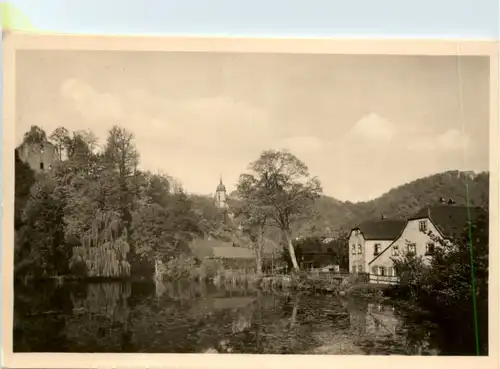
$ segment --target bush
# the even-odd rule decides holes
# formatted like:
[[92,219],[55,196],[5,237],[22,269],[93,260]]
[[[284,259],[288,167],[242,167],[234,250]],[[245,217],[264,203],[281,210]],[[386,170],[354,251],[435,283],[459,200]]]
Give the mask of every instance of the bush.
[[[388,292],[393,295],[405,296],[425,310],[431,313],[434,321],[445,331],[453,332],[443,340],[448,352],[457,354],[476,353],[475,315],[478,317],[479,345],[479,354],[487,354],[488,350],[488,267],[489,251],[488,222],[486,217],[479,219],[459,237],[448,243],[440,241],[440,246],[436,250],[429,265],[425,266],[421,259],[413,257],[406,257],[399,261],[395,261],[395,266],[401,281],[399,286],[394,287]],[[475,297],[472,293],[473,290],[472,275],[474,273]],[[469,239],[469,230],[473,237]]]

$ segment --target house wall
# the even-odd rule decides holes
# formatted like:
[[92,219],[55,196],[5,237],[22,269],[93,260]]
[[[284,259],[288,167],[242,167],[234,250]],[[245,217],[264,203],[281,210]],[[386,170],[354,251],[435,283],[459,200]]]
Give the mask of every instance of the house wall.
[[388,247],[393,241],[394,240],[366,240],[365,243],[366,254],[366,258],[364,268],[365,272],[369,272],[370,271],[369,267],[369,263],[378,255],[375,255],[375,247],[378,243],[379,247],[379,253],[380,253]]
[[[364,268],[366,263],[365,262],[365,254],[364,250],[365,248],[365,240],[363,236],[359,231],[353,230],[350,235],[348,243],[349,243],[349,272],[354,272],[353,267],[355,267],[357,272],[360,265]],[[354,253],[352,252],[354,248]]]
[[[379,250],[382,251],[388,246],[392,243],[392,240],[366,240],[361,232],[357,235],[356,231],[352,231],[349,238],[349,273],[354,271],[353,267],[356,267],[357,272],[369,272],[369,262],[375,257],[374,253],[376,244],[380,245]],[[353,246],[355,249],[355,254],[353,254]],[[360,271],[359,266],[362,266]]]
[[217,191],[215,195],[215,198],[216,206],[220,208],[227,208],[227,197],[226,192],[222,191]]
[[[433,224],[428,218],[408,221],[400,237],[395,240],[388,249],[383,248],[384,252],[376,259],[369,263],[369,267],[370,277],[372,282],[385,283],[389,283],[394,282],[394,278],[383,278],[380,274],[380,267],[385,268],[385,276],[395,276],[392,258],[397,258],[402,256],[409,252],[409,244],[415,244],[415,255],[424,257],[424,262],[429,262],[431,258],[429,255],[426,255],[426,247],[428,243],[432,243],[436,245],[428,234],[420,231],[419,228],[419,221],[426,221],[427,232],[431,231],[435,235],[440,234]],[[395,253],[395,248],[399,249],[397,253]],[[377,271],[373,269],[377,267]],[[373,277],[377,275],[377,279]]]

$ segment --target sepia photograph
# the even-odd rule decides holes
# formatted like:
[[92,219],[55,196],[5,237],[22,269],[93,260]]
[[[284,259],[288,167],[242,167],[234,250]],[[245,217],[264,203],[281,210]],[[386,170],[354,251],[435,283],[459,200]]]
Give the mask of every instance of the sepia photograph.
[[469,46],[458,52],[455,44],[411,50],[410,41],[385,48],[353,46],[349,53],[348,42],[334,46],[291,47],[292,43],[271,44],[193,41],[160,48],[161,40],[116,38],[31,37],[13,36],[5,56],[3,151],[3,288],[11,293],[2,305],[11,322],[3,332],[13,354],[205,354],[374,356],[476,356],[497,358],[498,340],[491,328],[498,315],[498,300],[498,218],[497,123],[493,106],[497,66],[490,47]]

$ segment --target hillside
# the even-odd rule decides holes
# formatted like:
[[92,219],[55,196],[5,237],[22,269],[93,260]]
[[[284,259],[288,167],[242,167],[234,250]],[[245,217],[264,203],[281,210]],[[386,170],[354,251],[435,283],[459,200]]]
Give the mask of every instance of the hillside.
[[446,199],[452,198],[458,205],[467,205],[466,183],[468,185],[470,205],[488,207],[489,199],[489,173],[472,174],[467,172],[450,171],[421,178],[393,189],[378,198],[371,201],[357,203],[343,202],[325,195],[316,202],[314,208],[316,216],[308,221],[298,225],[296,231],[308,234],[317,232],[314,228],[321,231],[330,231],[334,233],[341,228],[348,230],[364,220],[380,218],[382,214],[389,218],[397,218],[404,219],[414,214],[422,207],[438,202],[441,196]]
[[314,206],[314,216],[293,226],[295,233],[305,236],[333,236],[343,229],[347,231],[364,220],[380,218],[382,214],[389,218],[397,218],[404,219],[412,215],[424,206],[437,203],[441,197],[447,199],[452,198],[459,205],[466,205],[466,184],[468,184],[470,206],[477,206],[488,207],[489,199],[489,173],[474,174],[469,172],[449,171],[418,179],[395,188],[378,198],[371,201],[358,203],[344,202],[328,196],[323,196],[317,200]]

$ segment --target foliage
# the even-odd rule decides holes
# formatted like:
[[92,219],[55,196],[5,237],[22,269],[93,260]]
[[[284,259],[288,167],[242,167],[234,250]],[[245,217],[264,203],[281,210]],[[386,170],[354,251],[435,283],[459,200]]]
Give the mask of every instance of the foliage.
[[196,214],[192,210],[190,201],[186,194],[182,192],[174,193],[168,200],[162,200],[163,205],[154,202],[143,206],[134,214],[132,224],[133,233],[132,240],[136,245],[136,253],[142,257],[151,261],[158,260],[167,260],[176,256],[182,253],[189,253],[188,243],[194,238],[201,235],[201,231],[198,227],[198,219]]
[[16,241],[15,264],[22,262],[30,264],[29,274],[36,276],[46,276],[65,272],[68,255],[68,251],[64,243],[64,230],[63,221],[64,197],[56,182],[49,177],[41,175],[33,185],[22,215],[22,225],[18,231]]
[[69,144],[70,146],[71,140],[70,135],[68,130],[66,128],[62,127],[57,127],[51,134],[49,138],[54,144],[59,154],[59,160],[63,160],[63,152],[68,149]]
[[422,291],[422,282],[429,271],[427,266],[421,256],[417,256],[413,254],[404,254],[402,257],[393,259],[393,263],[396,273],[399,277],[400,281],[400,292],[411,297],[417,297]]
[[30,195],[30,190],[35,181],[35,174],[33,170],[26,164],[20,160],[17,150],[15,152],[15,205],[14,226],[16,231],[22,226],[22,214],[24,207],[25,207]]
[[[114,127],[110,130],[103,150],[97,151],[97,138],[89,131],[71,132],[60,126],[50,135],[50,139],[59,150],[59,163],[48,173],[35,178],[33,171],[16,156],[16,270],[23,275],[50,276],[68,273],[85,277],[112,277],[129,276],[133,264],[143,262],[152,263],[156,255],[166,259],[188,250],[187,244],[192,238],[201,234],[198,215],[194,211],[188,195],[166,175],[155,175],[137,170],[139,156],[135,147],[132,134],[119,127]],[[34,142],[47,139],[44,131],[35,125],[25,136],[25,141]]]
[[239,195],[242,201],[239,204],[233,211],[239,223],[239,228],[243,236],[247,237],[251,246],[255,252],[257,271],[258,274],[262,273],[262,267],[265,237],[265,233],[271,222],[270,214],[260,207],[260,202],[258,196],[258,188],[247,185],[250,184],[244,180],[239,182],[238,187]]
[[85,266],[85,275],[89,277],[117,277],[128,276],[130,273],[130,265],[127,260],[127,255],[129,251],[129,247],[126,235],[126,228],[124,228],[118,213],[114,211],[105,211],[99,210],[93,220],[90,228],[82,235],[81,242],[82,245],[74,248],[72,257],[70,261],[70,268]]
[[[481,217],[472,223],[470,228],[465,229],[462,236],[449,242],[435,239],[440,242],[429,264],[425,266],[421,259],[409,256],[395,262],[396,270],[401,277],[401,286],[395,287],[396,292],[408,295],[423,308],[430,311],[433,315],[435,322],[447,330],[452,330],[457,324],[461,325],[463,334],[459,337],[448,337],[448,342],[455,344],[454,348],[450,347],[450,351],[475,353],[473,280],[475,285],[475,295],[477,311],[479,322],[479,336],[480,350],[483,355],[488,351],[488,258],[489,252],[488,221],[487,217]],[[474,279],[472,279],[472,268],[474,268]],[[473,237],[469,237],[469,231]],[[471,260],[471,248],[473,256]]]
[[[316,267],[320,267],[330,265],[339,265],[340,269],[347,270],[349,265],[348,242],[348,235],[345,233],[341,233],[334,238],[329,240],[322,237],[304,237],[296,239],[294,242],[297,258],[305,263],[311,263]],[[285,255],[288,262],[289,260],[289,255]]]
[[236,230],[235,224],[231,220],[224,216],[223,211],[216,206],[212,198],[205,196],[191,194],[189,197],[192,203],[193,211],[198,215],[199,221],[199,227],[200,229],[206,237],[211,237],[223,241],[233,241],[233,237]]
[[25,133],[23,138],[23,142],[30,144],[46,142],[47,140],[47,136],[44,130],[39,127],[35,125],[34,125],[32,126],[31,126],[29,131]]
[[307,166],[291,153],[284,151],[269,150],[263,152],[259,158],[250,164],[250,173],[241,174],[237,187],[238,197],[243,200],[244,205],[249,209],[246,213],[251,215],[251,223],[260,222],[264,220],[281,231],[282,241],[287,246],[294,269],[299,270],[292,241],[292,224],[296,221],[304,218],[321,192],[321,186],[319,181],[316,177],[310,178]]

